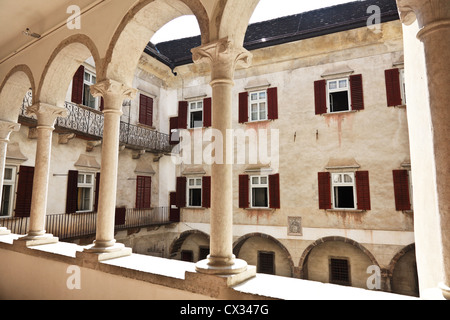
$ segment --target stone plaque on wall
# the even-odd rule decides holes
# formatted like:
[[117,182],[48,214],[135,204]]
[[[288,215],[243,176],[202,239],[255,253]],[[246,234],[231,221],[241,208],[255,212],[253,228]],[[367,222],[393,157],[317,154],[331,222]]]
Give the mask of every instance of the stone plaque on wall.
[[288,235],[291,236],[301,236],[303,235],[302,230],[302,218],[300,217],[288,217]]

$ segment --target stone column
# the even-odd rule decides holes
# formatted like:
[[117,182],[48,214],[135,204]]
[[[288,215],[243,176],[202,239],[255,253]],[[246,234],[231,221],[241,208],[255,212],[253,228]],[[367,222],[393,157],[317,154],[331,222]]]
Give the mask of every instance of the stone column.
[[232,247],[233,241],[232,227],[233,223],[233,170],[232,163],[226,163],[229,157],[227,147],[227,130],[232,129],[232,92],[235,67],[238,62],[242,62],[248,67],[251,60],[251,54],[242,47],[236,47],[226,38],[192,50],[194,63],[208,62],[211,67],[212,107],[212,128],[220,131],[223,138],[223,164],[214,163],[211,167],[212,176],[211,187],[211,221],[210,254],[207,260],[201,261],[196,266],[197,272],[220,275],[230,275],[242,273],[247,270],[247,262],[235,258]]
[[26,245],[37,245],[59,241],[50,234],[46,234],[45,224],[47,205],[49,174],[52,144],[52,138],[55,120],[59,117],[67,117],[68,113],[67,109],[43,103],[37,103],[27,109],[27,114],[35,114],[37,118],[37,141],[35,165],[30,216],[30,227],[27,235],[19,240],[28,241]]
[[[0,199],[2,199],[3,183],[5,167],[7,147],[9,140],[10,134],[14,131],[19,131],[20,127],[20,124],[15,123],[7,121],[0,120]],[[10,234],[10,231],[3,227],[2,228],[0,223],[0,235],[6,235]]]
[[133,99],[137,92],[135,89],[129,88],[122,84],[112,80],[106,80],[91,87],[92,96],[103,97],[105,106],[103,111],[104,115],[104,121],[101,170],[97,223],[96,238],[93,245],[87,248],[84,252],[103,254],[115,254],[122,255],[126,250],[126,255],[132,253],[121,244],[117,244],[114,238],[115,216],[118,166],[120,123],[120,118],[122,114],[122,105],[124,99]]
[[[434,169],[436,185],[429,189],[428,193],[436,193],[435,198],[437,203],[432,202],[425,204],[430,208],[437,205],[437,215],[438,227],[431,228],[425,224],[416,223],[416,228],[429,228],[425,230],[420,229],[422,234],[437,235],[440,243],[432,244],[436,248],[433,252],[438,252],[443,256],[434,258],[435,263],[442,261],[442,267],[443,273],[440,287],[445,297],[450,300],[450,168],[450,110],[449,106],[450,96],[450,0],[397,0],[400,16],[404,24],[408,26],[414,23],[416,19],[420,29],[416,38],[423,43],[426,71],[428,88],[424,88],[424,91],[428,90],[429,114],[431,118],[431,141],[435,165]],[[417,258],[429,261],[433,259],[426,250],[422,250],[418,242]],[[409,108],[410,100],[408,100],[408,113],[415,112],[414,108],[422,108],[425,106],[416,106],[412,100]],[[419,212],[415,211],[415,216],[420,215],[417,220],[426,216],[430,212]],[[419,265],[419,280],[421,274],[434,273],[434,270],[421,270]],[[430,240],[424,237],[416,240],[426,242]],[[424,197],[419,198],[414,201],[426,201]],[[413,169],[420,169],[414,166],[414,158],[412,158]],[[410,130],[420,130],[420,128],[414,128]],[[415,81],[407,78],[406,81]]]

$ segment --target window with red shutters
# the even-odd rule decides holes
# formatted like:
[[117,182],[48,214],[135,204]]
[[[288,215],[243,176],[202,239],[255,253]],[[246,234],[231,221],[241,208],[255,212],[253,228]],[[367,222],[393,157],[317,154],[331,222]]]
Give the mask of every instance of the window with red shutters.
[[239,208],[249,208],[249,176],[247,175],[240,175],[239,178]]
[[357,171],[355,175],[357,195],[357,208],[360,210],[370,210],[371,208],[370,192],[369,179],[369,172],[367,171]]
[[142,124],[149,126],[153,126],[153,99],[150,97],[140,94],[140,98],[139,117],[139,123]]
[[141,209],[147,209],[151,208],[151,184],[152,180],[151,177],[142,176],[138,176],[137,178],[136,197],[136,208]]
[[273,120],[279,119],[278,118],[278,91],[276,87],[271,88],[267,89],[268,107],[268,119]]
[[410,188],[409,175],[407,170],[394,170],[393,173],[394,189],[395,197],[396,211],[410,211],[412,208],[411,203]]
[[205,208],[210,208],[211,204],[211,177],[209,176],[204,176],[202,180],[202,207]]
[[316,81],[314,84],[315,96],[315,114],[317,115],[326,114],[327,112],[327,89],[326,91],[327,81],[325,80],[319,80],[321,81]]
[[80,66],[76,72],[73,78],[72,85],[72,102],[78,104],[82,104],[83,102],[83,96],[84,76],[85,70],[84,66]]
[[248,102],[249,96],[248,92],[243,92],[239,94],[239,123],[244,123],[248,122],[249,119],[248,114],[248,109],[249,107]]
[[186,101],[181,101],[179,102],[178,111],[178,129],[187,129],[188,115],[188,102]]
[[281,208],[280,197],[280,176],[279,174],[269,175],[269,200],[270,208],[275,209],[279,209]]
[[212,98],[205,98],[203,104],[203,127],[207,128],[212,126]]
[[351,99],[352,106],[352,110],[363,110],[364,108],[364,99],[363,86],[362,75],[352,75],[350,77]]
[[389,107],[395,106],[399,106],[403,104],[402,99],[401,87],[400,80],[400,73],[399,69],[395,68],[395,69],[386,70],[385,73],[386,88],[387,98],[387,102]]
[[185,208],[187,203],[186,201],[187,199],[186,194],[186,190],[187,178],[185,177],[179,177],[177,178],[176,189],[176,199],[177,207],[180,208]]
[[34,174],[34,167],[20,166],[19,171],[19,177],[18,182],[16,202],[15,215],[17,217],[30,217],[31,205],[32,194]]
[[327,210],[332,208],[331,189],[331,174],[328,172],[319,172],[318,175],[318,181],[319,203],[319,208]]
[[78,208],[78,171],[69,171],[68,176],[67,190],[66,197],[66,214],[72,214],[77,212]]

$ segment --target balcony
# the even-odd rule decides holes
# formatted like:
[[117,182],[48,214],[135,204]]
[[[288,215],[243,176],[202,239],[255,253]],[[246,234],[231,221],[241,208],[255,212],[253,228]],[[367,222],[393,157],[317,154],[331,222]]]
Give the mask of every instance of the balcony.
[[[104,117],[102,112],[91,108],[69,102],[65,102],[65,107],[68,111],[68,116],[65,118],[57,118],[55,125],[55,132],[60,133],[74,133],[80,138],[88,140],[101,140],[103,137]],[[132,149],[139,150],[144,150],[151,153],[156,153],[171,154],[174,147],[170,145],[170,136],[160,132],[121,121],[120,126],[120,144]],[[36,118],[32,115],[27,115],[26,110],[32,103],[32,94],[29,90],[23,101],[19,119],[20,123],[27,126],[36,126]]]

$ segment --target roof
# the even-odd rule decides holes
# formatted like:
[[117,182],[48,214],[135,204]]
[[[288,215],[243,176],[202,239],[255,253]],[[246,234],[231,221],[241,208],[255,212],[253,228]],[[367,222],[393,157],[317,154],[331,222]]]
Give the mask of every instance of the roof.
[[[381,23],[397,20],[399,19],[398,9],[395,0],[366,0],[364,1],[357,1],[311,11],[270,20],[249,25],[246,34],[244,42],[244,47],[248,50],[253,50],[276,45],[320,36],[362,27],[366,26],[368,20],[375,12],[367,9],[373,5],[378,6],[381,11]],[[201,45],[201,40],[200,36],[186,38],[159,43],[155,45],[150,42],[144,51],[173,69],[178,66],[192,63],[192,56],[191,49]]]

